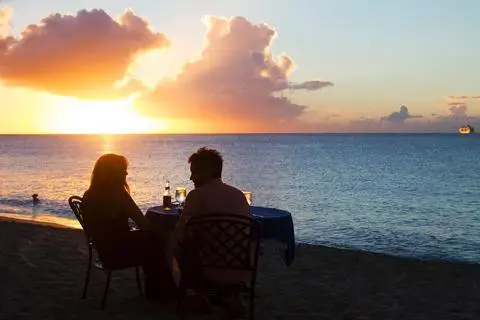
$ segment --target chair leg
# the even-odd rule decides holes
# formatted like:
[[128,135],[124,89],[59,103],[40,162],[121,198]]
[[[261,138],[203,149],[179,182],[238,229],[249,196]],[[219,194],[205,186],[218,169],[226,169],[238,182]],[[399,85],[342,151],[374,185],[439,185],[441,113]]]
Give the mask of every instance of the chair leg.
[[181,315],[180,314],[180,313],[182,306],[183,300],[182,302],[183,298],[183,295],[181,291],[180,290],[182,289],[179,289],[179,293],[178,298],[176,312],[177,316]]
[[102,298],[101,305],[101,310],[104,310],[106,305],[107,296],[109,288],[111,277],[111,271],[107,271],[107,276],[106,283],[104,291],[104,294]]
[[137,287],[141,296],[143,296],[143,292],[142,290],[140,274],[139,267],[137,267],[139,266],[135,267],[136,275]]
[[180,283],[178,291],[178,296],[177,307],[176,312],[177,316],[184,315],[184,302],[186,291],[184,286],[180,280]]
[[92,265],[92,248],[89,244],[89,256],[87,270],[86,275],[83,292],[82,297],[82,299],[85,299],[86,297],[88,287],[90,276],[91,269]]
[[254,300],[255,302],[255,293],[254,288],[253,286],[250,290],[250,295],[249,293],[250,298],[249,313],[249,319],[252,320],[254,319],[254,315],[255,305]]

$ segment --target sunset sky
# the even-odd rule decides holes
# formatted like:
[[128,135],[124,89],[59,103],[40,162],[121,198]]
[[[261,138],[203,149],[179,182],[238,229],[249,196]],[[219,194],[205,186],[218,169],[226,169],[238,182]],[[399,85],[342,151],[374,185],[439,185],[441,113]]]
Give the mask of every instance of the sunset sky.
[[395,1],[373,0],[226,0],[136,1],[114,0],[97,1],[20,0],[0,1],[0,133],[172,133],[225,132],[449,132],[464,124],[480,125],[480,46],[478,40],[480,2],[475,0],[411,0]]

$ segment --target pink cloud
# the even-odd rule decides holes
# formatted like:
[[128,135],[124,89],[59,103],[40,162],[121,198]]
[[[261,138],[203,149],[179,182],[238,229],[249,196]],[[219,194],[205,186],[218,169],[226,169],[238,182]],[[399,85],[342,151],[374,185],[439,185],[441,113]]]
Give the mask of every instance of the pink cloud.
[[468,100],[470,97],[466,95],[451,95],[447,97],[449,98],[447,99],[452,100]]
[[399,111],[392,112],[392,113],[385,117],[382,117],[381,120],[383,120],[394,123],[404,123],[406,120],[414,118],[420,118],[423,116],[419,115],[411,115],[407,106],[403,105],[402,104]]
[[468,108],[466,104],[462,104],[449,106],[448,100],[446,104],[448,107],[448,114],[439,115],[438,113],[434,113],[427,116],[412,116],[409,110],[406,106],[402,106],[399,111],[392,111],[389,115],[381,117],[363,117],[350,121],[343,121],[336,119],[327,118],[317,123],[311,123],[307,125],[302,125],[297,122],[295,126],[290,127],[291,131],[326,132],[368,132],[372,133],[385,132],[442,132],[457,133],[458,128],[463,125],[468,124],[472,125],[477,128],[480,128],[480,116],[472,115],[468,115]]
[[[296,66],[293,61],[287,54],[282,54],[275,58],[270,51],[270,46],[276,35],[275,29],[265,24],[254,24],[241,16],[229,19],[217,17],[206,18],[207,29],[204,47],[200,57],[196,60],[185,64],[176,79],[160,82],[153,93],[145,99],[153,103],[145,109],[150,114],[160,116],[174,116],[201,119],[207,117],[211,119],[219,119],[234,118],[257,123],[259,127],[268,127],[276,123],[281,123],[294,119],[303,113],[307,106],[297,104],[281,95],[282,90],[317,90],[333,85],[330,81],[311,80],[293,84],[288,78]],[[268,126],[264,120],[268,119]]]
[[465,105],[451,105],[449,109],[450,112],[452,117],[458,118],[467,117],[467,106]]
[[480,95],[470,95],[472,96],[466,95],[451,95],[447,97],[448,105],[455,105],[464,104],[470,100],[480,100]]
[[132,88],[139,88],[135,80],[122,88],[117,88],[116,83],[125,77],[129,66],[138,54],[153,49],[166,47],[169,43],[165,35],[154,31],[150,27],[148,21],[127,10],[116,21],[104,11],[96,10],[81,10],[75,15],[52,14],[35,24],[28,25],[18,38],[6,37],[0,38],[0,78],[5,85],[26,87],[61,95],[74,96],[87,99],[112,99],[127,95]]
[[459,105],[453,105],[448,108],[449,114],[445,115],[432,114],[430,117],[423,117],[414,121],[409,121],[385,122],[385,117],[378,119],[373,118],[356,120],[349,123],[344,128],[346,132],[447,132],[456,133],[459,126],[466,124],[470,124],[476,127],[480,127],[480,117],[468,115],[468,107],[464,104]]

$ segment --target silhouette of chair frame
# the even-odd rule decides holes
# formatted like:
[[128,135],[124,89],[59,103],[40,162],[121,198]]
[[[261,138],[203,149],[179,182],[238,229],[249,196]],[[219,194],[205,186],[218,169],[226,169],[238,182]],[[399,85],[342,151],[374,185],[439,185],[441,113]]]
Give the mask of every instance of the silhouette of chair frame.
[[[258,261],[259,257],[259,249],[262,227],[261,223],[249,217],[236,215],[219,213],[193,217],[186,222],[184,236],[179,254],[180,270],[182,275],[179,287],[179,295],[177,309],[177,315],[185,315],[184,301],[187,288],[198,289],[220,289],[234,286],[246,288],[249,296],[249,320],[254,318],[254,303]],[[205,269],[218,270],[239,270],[251,273],[249,283],[224,284],[218,283],[211,279],[206,279],[202,273]]]
[[83,199],[78,196],[72,196],[67,200],[72,210],[80,224],[85,234],[87,243],[89,257],[88,258],[88,262],[83,292],[81,298],[85,300],[89,283],[92,266],[106,274],[106,281],[104,291],[101,302],[100,308],[104,310],[106,306],[107,297],[110,285],[112,271],[125,269],[135,267],[137,286],[141,296],[143,295],[140,277],[139,265],[133,266],[107,266],[100,258],[93,262],[93,249],[97,250],[93,239],[89,233],[88,228],[85,223],[81,207]]

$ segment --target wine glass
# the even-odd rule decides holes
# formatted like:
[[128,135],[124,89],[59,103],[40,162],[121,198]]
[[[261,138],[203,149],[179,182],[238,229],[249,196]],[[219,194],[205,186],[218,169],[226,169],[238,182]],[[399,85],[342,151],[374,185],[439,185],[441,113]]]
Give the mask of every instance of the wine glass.
[[178,203],[179,203],[180,207],[182,207],[186,199],[187,191],[187,189],[183,187],[177,187],[175,193],[175,198]]
[[243,195],[244,194],[247,201],[250,206],[252,202],[252,192],[247,191],[243,191]]

